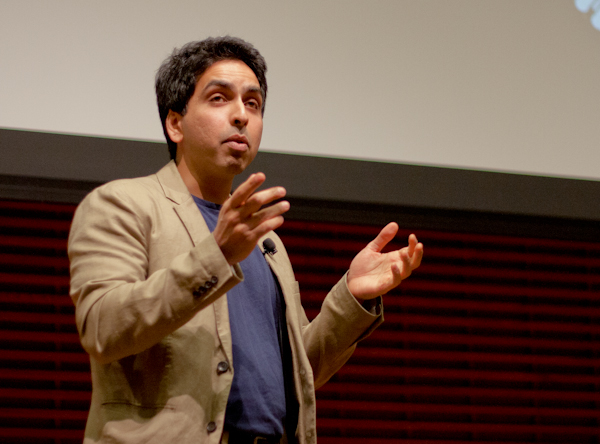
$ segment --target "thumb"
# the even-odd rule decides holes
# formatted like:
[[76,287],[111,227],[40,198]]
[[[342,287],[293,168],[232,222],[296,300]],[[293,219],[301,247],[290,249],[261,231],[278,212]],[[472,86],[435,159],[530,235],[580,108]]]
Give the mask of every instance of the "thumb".
[[369,246],[373,251],[378,252],[382,251],[385,246],[395,237],[399,229],[398,225],[394,222],[391,222],[383,228],[374,240],[370,242]]

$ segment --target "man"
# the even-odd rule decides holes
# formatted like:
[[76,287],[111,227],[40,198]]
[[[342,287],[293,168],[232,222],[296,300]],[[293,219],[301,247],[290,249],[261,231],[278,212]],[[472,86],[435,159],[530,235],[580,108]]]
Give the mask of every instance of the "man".
[[71,295],[76,307],[76,319],[82,343],[91,356],[93,395],[85,436],[85,443],[187,443],[316,442],[315,389],[325,383],[351,355],[357,343],[382,322],[381,295],[395,287],[420,264],[423,247],[412,234],[407,248],[385,254],[380,251],[397,234],[397,224],[389,224],[353,261],[348,272],[328,294],[319,315],[309,324],[300,303],[298,287],[285,248],[273,230],[280,226],[289,207],[282,186],[256,191],[266,178],[262,173],[253,174],[230,195],[233,178],[252,162],[260,145],[267,88],[264,59],[251,45],[239,39],[228,37],[192,42],[173,53],[158,70],[156,85],[160,116],[173,160],[156,174],[142,178],[115,181],[98,188],[87,196],[76,211],[69,240],[71,267]]

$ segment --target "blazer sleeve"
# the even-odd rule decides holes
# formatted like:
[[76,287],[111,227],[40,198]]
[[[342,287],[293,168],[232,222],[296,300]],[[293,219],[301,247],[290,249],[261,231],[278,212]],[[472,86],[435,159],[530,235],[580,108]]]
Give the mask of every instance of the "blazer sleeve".
[[366,310],[350,292],[347,285],[347,272],[327,295],[322,305],[319,313],[311,322],[307,322],[303,329],[303,338],[307,355],[313,371],[315,388],[321,387],[344,365],[354,352],[358,342],[372,333],[383,321],[383,309],[381,297],[376,299],[371,310]]
[[[193,316],[243,279],[239,266],[230,267],[211,234],[197,244],[176,255],[165,246],[164,254],[174,254],[166,267],[149,274],[150,255],[161,254],[150,241],[156,226],[152,223],[159,211],[167,211],[154,201],[165,196],[152,197],[148,190],[137,182],[117,181],[103,186],[89,194],[82,202],[76,211],[71,228],[68,245],[71,275],[70,295],[76,307],[76,322],[83,347],[95,360],[105,364],[142,351],[152,346],[190,320]],[[184,229],[180,226],[171,228],[184,232],[187,237]]]

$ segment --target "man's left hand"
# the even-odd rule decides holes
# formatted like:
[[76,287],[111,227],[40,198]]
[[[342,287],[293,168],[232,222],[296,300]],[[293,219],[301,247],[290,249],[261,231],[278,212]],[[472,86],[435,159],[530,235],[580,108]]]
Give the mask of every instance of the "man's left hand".
[[420,264],[423,256],[423,244],[419,243],[415,235],[411,234],[408,239],[408,246],[398,250],[385,253],[380,252],[395,237],[399,228],[397,224],[393,222],[385,226],[375,239],[368,244],[365,248],[358,253],[351,263],[347,278],[348,289],[358,300],[369,300],[388,292],[400,284],[402,280],[407,278]]

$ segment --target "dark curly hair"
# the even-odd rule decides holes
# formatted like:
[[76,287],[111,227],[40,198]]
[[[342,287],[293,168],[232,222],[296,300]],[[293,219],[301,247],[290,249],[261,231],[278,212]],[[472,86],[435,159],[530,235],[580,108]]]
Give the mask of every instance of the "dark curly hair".
[[264,114],[267,92],[266,72],[267,68],[264,58],[251,44],[239,38],[226,36],[191,42],[174,51],[162,64],[156,73],[155,87],[159,112],[171,159],[176,159],[177,145],[170,138],[166,129],[166,118],[170,110],[185,115],[187,104],[194,92],[197,80],[211,65],[222,60],[240,60],[250,67],[258,79],[263,100],[262,113]]

